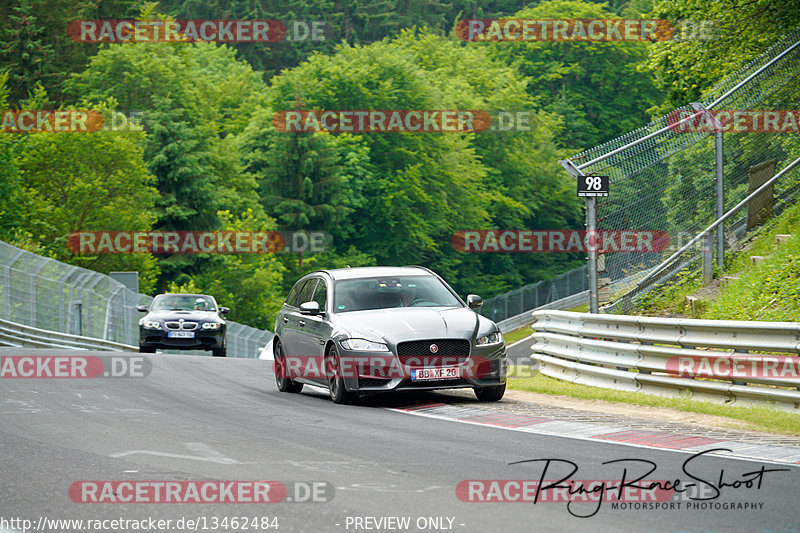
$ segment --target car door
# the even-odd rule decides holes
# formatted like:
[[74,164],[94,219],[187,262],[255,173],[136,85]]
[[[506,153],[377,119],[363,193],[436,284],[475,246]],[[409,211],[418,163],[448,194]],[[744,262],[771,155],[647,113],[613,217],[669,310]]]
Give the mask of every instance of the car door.
[[[307,279],[300,279],[291,290],[278,316],[276,327],[276,332],[279,336],[285,356],[290,357],[296,357],[298,349],[297,342],[300,315],[298,311],[300,293],[309,280]],[[289,369],[295,368],[295,366],[290,364]]]
[[300,315],[299,306],[304,302],[311,301],[318,279],[316,276],[307,279],[298,292],[296,300],[292,303],[284,317],[286,328],[290,333],[290,352],[287,353],[293,358],[289,360],[290,369],[298,369],[297,376],[317,380],[320,372],[313,366],[315,362],[309,360],[314,358],[309,354],[306,346],[307,340],[305,339],[307,320],[307,315]]
[[302,354],[309,369],[309,378],[313,373],[314,368],[319,370],[316,374],[315,381],[326,382],[324,367],[324,347],[330,335],[330,327],[327,321],[327,284],[325,279],[319,277],[316,286],[308,301],[316,301],[319,305],[321,315],[300,315],[298,332],[298,351]]

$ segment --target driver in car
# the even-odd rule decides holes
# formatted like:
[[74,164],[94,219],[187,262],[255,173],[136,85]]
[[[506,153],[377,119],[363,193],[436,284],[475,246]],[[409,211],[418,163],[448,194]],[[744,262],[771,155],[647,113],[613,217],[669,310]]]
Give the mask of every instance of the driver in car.
[[407,307],[415,300],[416,296],[416,284],[410,284],[401,288],[400,294],[403,307]]
[[195,310],[207,311],[207,303],[204,299],[200,298],[198,298],[195,302],[193,308]]

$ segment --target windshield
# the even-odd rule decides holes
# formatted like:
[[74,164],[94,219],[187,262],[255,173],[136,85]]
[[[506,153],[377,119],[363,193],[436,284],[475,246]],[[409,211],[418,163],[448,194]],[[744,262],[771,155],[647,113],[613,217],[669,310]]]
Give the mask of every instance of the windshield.
[[216,309],[213,301],[210,297],[204,296],[172,295],[165,295],[156,298],[153,303],[150,309],[152,311],[178,310],[215,311]]
[[334,287],[334,312],[341,312],[404,307],[461,307],[461,302],[434,276],[399,276],[384,278],[367,278],[336,281]]

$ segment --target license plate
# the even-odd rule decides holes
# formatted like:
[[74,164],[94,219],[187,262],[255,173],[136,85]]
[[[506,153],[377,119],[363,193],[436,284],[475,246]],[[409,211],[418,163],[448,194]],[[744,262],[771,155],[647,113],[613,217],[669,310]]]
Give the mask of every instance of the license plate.
[[445,367],[441,368],[412,369],[412,381],[438,380],[443,379],[455,379],[460,378],[459,367]]
[[168,332],[168,337],[173,338],[194,338],[195,334],[195,332],[191,331],[172,331]]

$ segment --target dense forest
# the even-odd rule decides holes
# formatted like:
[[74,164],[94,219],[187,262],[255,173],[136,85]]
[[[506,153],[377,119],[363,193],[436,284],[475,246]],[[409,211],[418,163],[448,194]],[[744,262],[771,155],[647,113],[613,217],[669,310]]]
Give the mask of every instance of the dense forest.
[[[134,0],[9,0],[0,7],[0,110],[93,109],[130,126],[83,133],[0,133],[0,239],[42,255],[98,271],[138,270],[142,291],[189,290],[209,293],[233,309],[231,319],[269,329],[286,293],[299,276],[313,269],[363,265],[420,264],[436,270],[460,291],[490,296],[561,273],[583,262],[580,254],[473,254],[456,251],[450,241],[457,231],[485,229],[582,229],[582,205],[558,160],[644,125],[652,117],[694,100],[729,71],[746,63],[800,21],[797,0],[614,0],[602,3],[579,0],[520,1],[434,0],[165,0],[157,3]],[[66,244],[69,233],[98,230],[173,230],[324,231],[332,236],[332,247],[323,253],[236,254],[74,254]],[[454,31],[460,19],[503,17],[535,19],[658,19],[711,21],[714,32],[709,39],[647,42],[468,42]],[[235,43],[193,42],[86,43],[72,39],[67,29],[73,20],[280,20],[289,28],[293,22],[323,21],[325,39]],[[275,112],[300,109],[525,111],[531,126],[517,131],[441,132],[284,132],[274,124]]]

